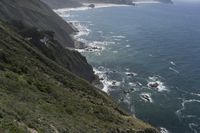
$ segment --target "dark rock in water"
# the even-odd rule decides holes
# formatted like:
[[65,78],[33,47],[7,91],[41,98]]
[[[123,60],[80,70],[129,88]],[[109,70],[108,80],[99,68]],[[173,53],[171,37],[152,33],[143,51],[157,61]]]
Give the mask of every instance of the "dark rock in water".
[[116,85],[116,81],[114,81],[113,80],[112,85]]
[[88,5],[88,7],[93,8],[95,8],[95,4],[92,4]]
[[154,83],[150,83],[149,86],[153,88],[156,88],[160,85],[156,82]]
[[94,47],[88,46],[86,47],[84,43],[83,43],[85,47],[85,50],[90,52],[99,51],[103,49],[98,47]]
[[129,73],[125,75],[132,77],[135,75],[132,73]]
[[101,48],[98,47],[91,47],[91,49],[97,50]]

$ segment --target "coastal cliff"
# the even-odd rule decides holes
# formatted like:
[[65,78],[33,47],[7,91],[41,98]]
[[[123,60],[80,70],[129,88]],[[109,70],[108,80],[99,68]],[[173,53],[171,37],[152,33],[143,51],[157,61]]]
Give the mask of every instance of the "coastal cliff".
[[50,30],[54,32],[55,32],[55,39],[64,47],[74,47],[74,42],[70,35],[74,32],[73,28],[55,13],[45,4],[39,0],[1,0],[0,3],[0,18],[6,22],[10,22],[14,20],[21,21],[26,25],[30,27],[36,27],[42,30]]
[[[88,81],[91,82],[93,81],[95,77],[91,65],[88,64],[86,59],[80,53],[66,49],[63,45],[68,46],[73,46],[74,42],[75,41],[71,39],[70,35],[73,31],[69,24],[68,24],[58,16],[49,8],[41,2],[37,0],[32,1],[22,0],[12,1],[14,0],[2,0],[0,3],[0,16],[2,20],[12,26],[15,30],[17,32],[25,38],[29,38],[30,42],[32,42],[33,46],[49,58],[53,60],[75,74]],[[40,40],[44,39],[44,36],[47,40],[45,46]],[[47,37],[47,32],[49,34]],[[61,39],[62,41],[58,41]],[[65,43],[59,43],[64,42]]]
[[30,42],[17,33],[4,23],[0,22],[0,96],[1,94],[0,101],[0,132],[25,133],[48,133],[61,133],[65,132],[76,133],[92,133],[96,132],[121,133],[156,133],[157,131],[149,125],[137,119],[126,114],[105,94],[92,86],[87,82],[76,76],[60,65],[46,56]]
[[[156,129],[150,125],[138,119],[127,114],[114,103],[105,93],[91,85],[89,82],[93,81],[95,77],[91,65],[88,64],[86,59],[78,52],[64,48],[62,41],[59,40],[59,33],[69,37],[73,31],[71,27],[56,15],[52,13],[51,9],[43,3],[38,0],[2,0],[0,3],[0,16],[2,20],[0,20],[0,105],[0,132],[17,133],[93,133],[97,132],[106,133],[159,133]],[[60,33],[62,26],[68,28],[68,30]]]

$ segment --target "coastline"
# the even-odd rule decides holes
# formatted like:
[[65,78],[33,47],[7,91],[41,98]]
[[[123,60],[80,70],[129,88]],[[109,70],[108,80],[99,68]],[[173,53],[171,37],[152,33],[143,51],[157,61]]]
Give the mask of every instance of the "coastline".
[[[114,70],[98,70],[100,69],[93,66],[92,65],[95,77],[95,79],[90,83],[94,86],[109,95],[110,89],[110,87],[115,87],[120,86],[121,82],[119,80],[119,82],[115,80],[111,80],[107,78],[107,73],[116,73],[116,71]],[[80,36],[83,34],[81,30],[73,22],[75,22],[79,22],[76,20],[72,20],[74,21],[72,22],[68,22],[71,26],[77,30],[72,35],[72,36],[75,42],[76,43],[74,48],[70,49],[75,50],[81,53],[84,52],[92,52],[99,51],[103,50],[103,48],[96,45],[92,46],[85,42],[80,40]],[[99,3],[95,5],[95,8],[88,7],[89,4],[92,4],[90,3],[85,3],[84,6],[76,8],[65,8],[53,10],[61,17],[66,17],[70,16],[70,12],[73,11],[78,11],[91,10],[100,8],[119,7],[123,7],[132,6],[130,5],[111,4],[103,3]],[[163,84],[157,77],[148,77],[150,78],[147,85],[146,86],[153,90],[153,89],[159,92],[166,91],[168,91]],[[150,93],[144,93],[143,92],[138,96],[146,103],[154,104],[154,101],[152,98]],[[120,102],[123,102],[127,104],[131,104],[129,101],[129,94],[138,90],[133,90],[129,91],[123,91],[124,94],[127,94],[122,98],[118,100],[123,100]],[[124,71],[124,75],[127,77],[133,77],[138,76],[136,75],[138,74],[128,70],[128,67],[125,73]],[[158,4],[161,2],[151,1],[145,1],[143,2],[136,2],[134,3],[141,4]],[[167,129],[163,127],[158,127],[158,128],[161,132],[162,133],[168,133]],[[151,82],[152,84],[157,83],[158,83],[158,89],[157,87],[155,88],[150,86]],[[131,82],[130,82],[129,86],[135,86],[135,84]],[[117,37],[122,38],[124,37],[122,36],[114,36]],[[89,31],[88,30],[88,33],[84,33],[89,35]],[[135,83],[137,84],[142,85],[139,83]],[[120,105],[117,100],[116,102],[119,104]],[[98,66],[101,67],[103,66]]]
[[[69,49],[77,51],[80,53],[87,52],[100,52],[104,50],[104,44],[98,45],[98,43],[102,43],[103,42],[95,42],[91,43],[91,44],[81,38],[81,36],[86,36],[90,33],[90,29],[80,25],[79,21],[74,20],[72,21],[67,21],[72,27],[73,28],[75,32],[72,34],[71,35],[74,41],[74,48],[69,48]],[[109,94],[109,87],[116,86],[120,86],[120,82],[113,80],[109,80],[107,77],[107,73],[110,72],[114,72],[111,70],[100,70],[97,68],[93,67],[93,69],[95,77],[93,81],[91,82],[93,86],[100,89],[108,94]],[[73,8],[69,8],[55,9],[54,11],[60,16],[64,18],[65,17],[69,17],[71,11],[78,11],[91,10],[100,8],[119,7],[125,7],[130,6],[132,5],[117,4],[97,3],[95,4],[95,8],[87,7],[92,3],[84,3],[82,7]],[[156,89],[153,87],[151,87],[151,84],[157,84],[157,86],[156,88],[158,92],[167,91],[168,91],[165,87],[161,81],[159,81],[157,77],[153,77],[156,78],[153,80],[149,80],[147,86],[148,87]],[[134,3],[141,4],[157,4],[161,2],[155,1],[142,1],[140,2],[136,2]],[[135,73],[134,72],[126,71],[125,74],[128,78],[130,75],[134,75],[135,77]],[[114,36],[118,38],[116,39],[123,38],[125,37],[123,36]],[[147,96],[150,98],[148,99],[151,99],[151,96]],[[153,101],[154,100],[149,100],[149,101]],[[152,77],[148,77],[151,78],[153,78]],[[103,66],[98,66],[101,67]]]
[[[153,74],[152,77],[149,77],[148,82],[149,82],[147,86],[149,87],[154,86],[152,87],[153,89],[156,84],[154,83],[161,84],[160,86],[156,91],[160,92],[159,93],[163,91],[168,92],[169,92],[168,88],[167,88],[164,86],[166,85],[161,82],[157,82],[159,79],[159,77],[153,77]],[[141,99],[147,103],[150,103],[148,102],[155,104],[154,102],[156,102],[153,97],[153,99],[152,100],[150,93],[142,93],[140,96]],[[98,85],[96,86],[105,92],[108,92],[107,91],[107,90],[105,91],[104,86],[101,85],[103,84],[99,84],[101,80],[101,78],[99,75],[95,81],[94,80],[94,85]],[[93,10],[93,8],[82,9],[76,8],[72,10],[68,10],[69,8],[67,9],[62,10],[65,11],[70,11],[68,12],[73,11],[89,10]],[[175,67],[169,67],[169,68],[171,71],[176,73],[177,74],[180,72],[175,70],[177,69],[172,69]],[[114,7],[111,5],[107,6],[101,5],[99,5],[99,8],[101,8]],[[84,49],[74,49],[77,50],[80,52],[86,50],[86,48],[82,48]],[[174,66],[176,66],[176,64],[172,61],[170,61],[170,64]],[[166,129],[162,128],[161,129],[162,132],[167,132]],[[148,5],[148,2],[142,2],[145,4],[147,3]],[[78,31],[77,34],[79,34]],[[95,69],[94,66],[93,69]],[[97,73],[97,71],[94,72]],[[148,55],[151,56],[153,55]],[[98,71],[98,66],[97,69]],[[157,1],[156,3],[158,3]],[[117,6],[119,6],[118,4]]]
[[[83,6],[72,8],[67,8],[69,7],[65,8],[55,9],[54,10],[59,16],[64,17],[64,15],[66,12],[75,11],[89,10],[94,9],[102,8],[117,7],[131,6],[143,4],[158,4],[162,2],[156,1],[150,0],[152,1],[137,1],[133,2],[132,1],[133,5],[127,4],[119,4],[103,3],[83,3]],[[93,4],[96,6],[93,8],[89,7],[89,5],[90,5]]]
[[[162,2],[156,1],[151,0],[149,1],[137,1],[133,2],[132,1],[133,5],[129,4],[119,4],[103,3],[82,3],[82,6],[78,7],[71,8],[67,7],[68,8],[53,9],[53,11],[59,15],[59,16],[63,18],[65,17],[69,17],[70,12],[73,11],[80,11],[96,9],[102,8],[119,7],[125,7],[138,5],[143,4],[158,4]],[[68,22],[71,27],[74,31],[71,35],[71,36],[74,40],[74,48],[69,48],[75,50],[82,53],[83,49],[90,51],[96,50],[100,50],[101,48],[94,46],[96,47],[90,46],[85,44],[85,42],[79,40],[79,35],[80,37],[82,33],[80,33],[79,27],[78,27],[72,22]],[[91,4],[94,4],[95,6],[94,8],[90,7]]]

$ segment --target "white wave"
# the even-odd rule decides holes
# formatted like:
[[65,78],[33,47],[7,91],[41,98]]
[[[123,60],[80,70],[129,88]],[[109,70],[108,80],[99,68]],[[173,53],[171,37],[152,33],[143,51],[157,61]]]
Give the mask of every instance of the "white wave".
[[109,80],[107,76],[107,73],[112,71],[110,71],[110,70],[105,68],[101,66],[97,69],[98,68],[93,68],[94,73],[99,76],[99,78],[103,85],[103,89],[102,90],[107,93],[109,93],[109,91],[110,91],[112,86],[120,86],[121,84],[121,82],[116,80]]
[[189,123],[188,127],[189,125],[189,127],[194,133],[198,133],[198,131],[193,127],[198,127],[198,125],[194,123]]
[[183,111],[187,108],[185,106],[186,104],[195,102],[200,103],[200,100],[194,99],[184,100],[184,98],[181,104],[182,107],[178,110],[177,109],[176,113],[180,121],[182,117],[185,117],[183,116],[182,115],[182,111]]
[[129,44],[125,46],[128,48],[131,47]]
[[128,85],[132,87],[136,87],[138,85],[132,82],[129,82]]
[[131,111],[132,114],[135,114],[135,110],[134,105],[132,101],[132,98],[131,93],[126,93],[126,94],[123,99],[123,102],[127,104],[129,111]]
[[112,40],[116,41],[121,41],[121,39],[119,38],[116,38]]
[[[115,7],[124,7],[125,5],[125,7],[130,5],[119,4],[115,4],[101,3],[96,3],[95,6],[95,8],[102,8]],[[93,4],[91,3],[83,3],[83,5],[88,7],[90,4]],[[90,7],[90,9],[91,9],[91,8]]]
[[141,92],[140,97],[143,101],[153,103],[153,101],[151,97],[151,94],[149,93],[142,93]]
[[169,71],[170,70],[178,74],[181,73],[179,71],[171,67],[169,67]]
[[200,97],[200,94],[198,93],[188,93],[194,96],[196,96]]
[[108,81],[111,87],[112,86],[120,86],[121,84],[121,82],[119,81],[113,80],[109,80],[111,81]]
[[68,18],[73,16],[69,13],[63,12],[56,12],[59,16],[63,18]]
[[133,1],[134,4],[156,4],[161,3],[159,1],[151,0],[142,0],[140,1]]
[[194,115],[184,115],[183,118],[196,118],[198,116]]
[[86,24],[86,22],[72,21],[69,22],[72,23],[73,26],[78,29],[79,32],[75,35],[74,36],[75,39],[78,39],[82,36],[88,36],[91,31],[87,26],[87,23],[89,23],[88,21]]
[[176,63],[174,61],[170,61],[170,64],[174,66],[176,66]]
[[161,80],[160,82],[160,78],[157,76],[152,76],[154,77],[149,77],[147,86],[151,88],[153,87],[151,87],[153,83],[154,84],[156,84],[158,85],[154,87],[156,90],[160,92],[165,91],[169,91],[165,85]]
[[77,50],[79,52],[83,52],[81,53],[86,52],[94,52],[97,56],[100,55],[101,55],[101,53],[104,49],[105,51],[105,44],[106,46],[109,42],[104,41],[106,42],[100,42],[96,41],[90,42],[84,39],[80,38],[78,39],[77,40],[84,43],[85,43],[86,48],[82,49],[74,49]]
[[71,11],[78,11],[91,10],[101,8],[116,7],[129,6],[127,5],[113,4],[102,3],[96,4],[95,3],[95,8],[93,8],[87,7],[92,3],[83,3],[84,6],[75,8],[67,8],[55,9],[54,11],[59,14],[62,14],[67,13]]
[[129,93],[127,93],[123,101],[124,102],[128,104],[129,106],[131,103],[131,97]]
[[200,97],[200,93],[197,93],[185,91],[177,88],[178,90],[182,92],[193,96],[196,96]]
[[[106,75],[106,71],[102,71],[97,69],[98,68],[93,68],[94,73],[97,75],[98,75],[98,76],[101,80],[101,81],[103,84],[103,89],[102,90],[107,93],[109,92],[109,85],[108,80]],[[99,69],[101,69],[100,66]]]
[[160,129],[160,133],[170,133],[166,128],[162,127],[158,128]]
[[142,83],[141,83],[137,81],[137,83],[139,86],[143,86]]
[[86,52],[85,51],[85,49],[74,49],[77,51],[80,53]]
[[[104,41],[94,41],[90,42],[86,40],[85,40],[84,44],[85,42],[86,46],[88,46],[85,50],[85,52],[97,52],[99,53],[95,53],[99,55],[100,53],[98,52],[101,52],[106,49],[106,46],[113,44],[114,44],[114,42]],[[113,53],[117,53],[119,51],[113,51]]]
[[80,7],[76,8],[67,8],[55,9],[54,12],[56,12],[58,15],[63,14],[69,13],[71,11],[81,11],[91,9],[90,7]]
[[139,74],[132,72],[125,72],[126,76],[130,77],[137,76]]
[[109,41],[94,41],[88,44],[91,46],[107,46],[113,44],[115,44],[115,42]]
[[119,35],[120,36],[112,36],[113,38],[120,39],[125,39],[127,37],[123,36]]

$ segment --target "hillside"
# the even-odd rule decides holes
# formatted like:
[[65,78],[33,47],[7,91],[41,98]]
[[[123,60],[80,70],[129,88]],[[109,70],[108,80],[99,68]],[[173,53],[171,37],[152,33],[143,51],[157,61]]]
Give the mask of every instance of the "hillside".
[[30,27],[36,27],[42,30],[50,30],[54,32],[55,32],[55,39],[59,41],[60,44],[65,47],[74,47],[74,42],[72,38],[70,36],[74,31],[69,24],[68,24],[61,18],[55,13],[45,4],[39,0],[0,0],[0,18],[5,21],[10,22],[14,21],[13,20],[17,21],[21,21],[25,24]]
[[[0,132],[17,133],[85,133],[92,133],[96,132],[111,133],[156,133],[157,131],[150,126],[135,118],[128,115],[119,109],[117,105],[111,101],[109,97],[105,94],[71,73],[66,69],[43,54],[35,47],[31,41],[27,41],[27,38],[24,38],[0,21],[0,96]],[[44,34],[41,30],[39,33]]]

